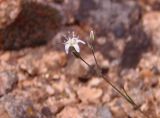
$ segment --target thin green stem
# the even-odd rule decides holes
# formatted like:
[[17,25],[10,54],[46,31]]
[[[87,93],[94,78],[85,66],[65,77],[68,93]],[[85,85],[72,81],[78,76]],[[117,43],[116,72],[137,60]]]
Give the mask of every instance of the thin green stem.
[[94,58],[94,59],[96,63],[97,68],[100,68],[97,60],[95,55],[93,45],[91,50]]
[[[127,97],[115,86],[108,80],[106,79],[104,75],[103,76],[101,72],[98,72],[98,75],[101,77],[109,84],[120,94],[130,103],[133,104],[131,100],[129,99],[127,98],[129,97]],[[81,56],[79,57],[86,65],[87,63],[87,65],[90,69],[94,70],[94,68],[92,68],[90,64],[88,64]]]
[[[101,73],[98,74],[110,85],[115,89],[113,90],[116,90],[120,95],[124,97],[124,99],[130,103],[134,108],[138,109],[140,113],[142,113],[145,117],[149,118],[149,116],[147,116],[143,111],[142,112],[140,108],[139,110],[139,107],[134,101],[128,94],[124,88],[123,89],[124,93],[121,91],[115,86],[107,79],[105,77],[101,72],[101,71],[97,71]],[[99,69],[100,70],[100,67],[96,58],[93,46],[92,42],[91,44],[91,49],[96,65],[98,70]]]
[[106,82],[110,85],[111,85],[114,90],[116,91],[128,102],[135,108],[139,110],[145,117],[149,118],[144,112],[139,109],[139,107],[128,94],[124,88],[123,89],[124,93],[111,82],[102,74],[101,69],[96,58],[92,42],[91,41],[91,45],[89,45],[93,55],[96,65],[96,70],[95,68],[91,68],[93,67],[85,61],[81,56],[79,53],[77,56],[77,53],[73,52],[74,56],[75,55],[85,63],[88,67],[94,71],[96,71],[98,75],[99,76],[103,78],[105,82]]
[[[107,79],[105,77],[101,72],[102,71],[98,71],[98,75],[103,78],[105,82],[106,82],[113,87],[115,91],[116,91],[128,102],[135,108],[139,110],[139,112],[143,114],[146,118],[151,118],[147,116],[144,112],[140,110],[138,106],[131,98],[127,93],[125,90],[125,94],[121,91]],[[97,71],[93,68],[91,68],[93,67],[89,64],[79,55],[79,59],[80,59],[91,69],[95,71]],[[96,58],[94,55],[95,59],[96,59]],[[95,63],[99,64],[97,62]],[[100,65],[96,65],[98,66]]]
[[[109,84],[120,94],[130,103],[133,104],[135,104],[132,99],[129,98],[131,97],[126,97],[126,95],[125,95],[115,86],[108,80],[104,77],[104,76],[101,72],[97,74],[99,74],[99,76],[100,76]],[[91,44],[91,50],[96,64],[98,70],[99,69],[100,71],[100,67],[96,58],[94,51],[93,44]],[[128,95],[128,94],[127,93],[127,95]]]
[[[107,83],[110,84],[115,90],[122,95],[127,101],[130,102],[130,103],[135,105],[134,101],[132,100],[131,97],[127,94],[127,92],[125,91],[125,94],[122,93],[119,89],[111,83],[109,80],[106,79],[102,73],[99,73],[100,76],[103,78]],[[100,67],[96,58],[96,59],[95,52],[94,52],[93,43],[91,43],[91,49],[98,70],[99,69],[100,70]],[[126,94],[126,95],[125,94]]]
[[128,95],[127,91],[123,88],[122,88],[126,96],[126,98],[127,96],[129,100],[135,105],[136,105],[132,98]]

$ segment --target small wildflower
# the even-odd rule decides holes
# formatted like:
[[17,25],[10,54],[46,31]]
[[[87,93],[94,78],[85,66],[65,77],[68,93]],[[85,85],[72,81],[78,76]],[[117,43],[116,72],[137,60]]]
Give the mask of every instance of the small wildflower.
[[80,48],[78,44],[78,43],[87,44],[85,42],[81,40],[77,37],[75,35],[73,31],[72,36],[73,37],[67,37],[69,38],[65,37],[67,40],[64,44],[65,46],[65,50],[67,54],[69,53],[69,49],[71,48],[75,48],[73,49],[77,50],[75,51],[79,53],[80,52]]
[[94,34],[94,32],[92,30],[90,33],[90,39],[93,40],[95,39]]

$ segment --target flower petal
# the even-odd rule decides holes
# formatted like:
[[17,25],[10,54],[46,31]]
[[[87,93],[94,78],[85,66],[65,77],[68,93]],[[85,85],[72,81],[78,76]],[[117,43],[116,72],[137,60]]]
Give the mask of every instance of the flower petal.
[[70,46],[69,44],[65,44],[65,50],[68,55]]
[[80,52],[80,48],[78,44],[77,44],[73,45],[73,46],[78,53]]
[[87,44],[83,41],[78,39],[77,42],[78,43]]

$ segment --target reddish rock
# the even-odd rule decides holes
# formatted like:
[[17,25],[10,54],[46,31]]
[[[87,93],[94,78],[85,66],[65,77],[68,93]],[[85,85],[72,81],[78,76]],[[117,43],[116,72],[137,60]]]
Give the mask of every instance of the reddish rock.
[[88,102],[92,103],[96,103],[99,102],[100,98],[102,95],[102,90],[97,88],[85,87],[80,87],[77,92],[79,99],[84,103],[88,103]]
[[160,49],[159,46],[160,48],[160,12],[156,11],[155,12],[153,11],[146,13],[143,17],[142,21],[144,29],[144,30],[148,35],[152,37],[152,42],[154,46],[156,49]]
[[82,118],[82,116],[80,114],[78,109],[74,107],[70,106],[69,107],[65,107],[61,112],[61,114],[60,112],[57,116],[57,118]]
[[3,105],[0,105],[0,117],[3,118],[10,118],[8,113],[6,111]]

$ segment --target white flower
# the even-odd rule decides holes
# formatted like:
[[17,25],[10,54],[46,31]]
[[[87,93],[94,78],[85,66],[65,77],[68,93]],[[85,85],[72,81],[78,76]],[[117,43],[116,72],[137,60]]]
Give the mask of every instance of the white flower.
[[68,55],[70,47],[72,47],[79,53],[80,52],[80,48],[78,44],[78,43],[87,44],[85,42],[81,40],[77,37],[75,35],[73,31],[72,37],[67,37],[69,38],[65,37],[67,40],[64,44],[65,44],[65,50]]

